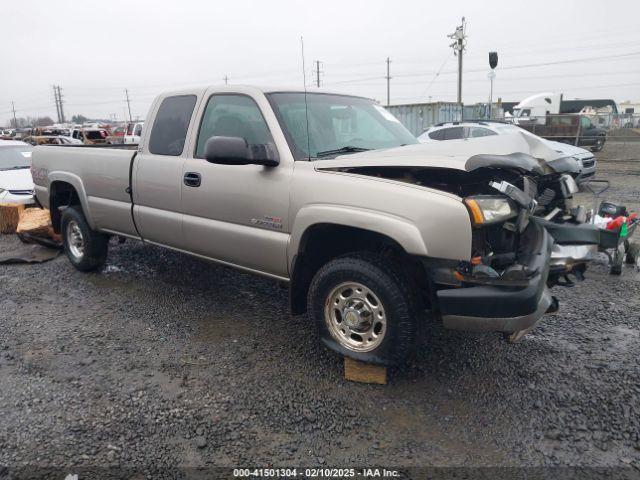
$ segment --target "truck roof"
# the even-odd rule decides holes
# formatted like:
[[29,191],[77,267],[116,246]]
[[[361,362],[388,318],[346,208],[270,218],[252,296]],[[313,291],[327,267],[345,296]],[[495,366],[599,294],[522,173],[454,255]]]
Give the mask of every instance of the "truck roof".
[[[204,93],[209,89],[214,88],[218,91],[241,92],[250,93],[278,93],[282,92],[293,93],[305,93],[304,87],[298,86],[263,86],[236,84],[234,85],[209,85],[165,91],[160,94],[163,96],[172,96],[184,94]],[[338,95],[361,98],[368,98],[357,95],[347,94],[341,92],[324,89],[312,88],[306,90],[308,94],[331,94]]]

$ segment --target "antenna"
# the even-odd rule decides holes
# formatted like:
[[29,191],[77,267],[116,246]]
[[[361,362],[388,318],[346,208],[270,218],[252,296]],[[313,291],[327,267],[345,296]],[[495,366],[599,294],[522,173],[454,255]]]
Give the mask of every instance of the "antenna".
[[300,39],[301,41],[301,50],[302,60],[303,80],[304,91],[305,109],[305,113],[307,136],[308,156],[308,160],[311,161],[310,151],[311,153],[310,146],[309,126],[308,107],[307,99],[306,76],[306,71],[304,49],[304,43],[302,35]]

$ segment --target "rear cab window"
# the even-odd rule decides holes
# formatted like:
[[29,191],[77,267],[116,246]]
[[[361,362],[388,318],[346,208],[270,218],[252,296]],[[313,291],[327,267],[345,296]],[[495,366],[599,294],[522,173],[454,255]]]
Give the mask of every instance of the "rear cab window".
[[168,97],[163,100],[160,105],[156,114],[152,127],[149,142],[149,152],[157,155],[180,156],[183,152],[190,121],[197,99],[196,95],[189,94]]

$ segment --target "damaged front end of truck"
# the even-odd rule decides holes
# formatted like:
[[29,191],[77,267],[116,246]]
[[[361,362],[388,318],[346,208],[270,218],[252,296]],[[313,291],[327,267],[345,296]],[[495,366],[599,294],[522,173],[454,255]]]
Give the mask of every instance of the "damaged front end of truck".
[[362,164],[356,157],[349,165],[328,167],[342,172],[404,182],[454,194],[461,198],[469,213],[472,229],[471,255],[467,261],[447,262],[426,258],[422,259],[431,287],[431,310],[440,315],[445,327],[468,331],[502,331],[510,341],[517,341],[536,324],[544,314],[558,310],[558,300],[549,292],[553,286],[570,286],[583,279],[587,265],[597,251],[599,236],[596,228],[580,222],[580,211],[571,207],[571,198],[578,188],[564,162],[558,161],[553,165],[526,154],[515,153],[504,155],[475,155],[464,159],[449,159],[453,167],[448,169],[447,162],[387,162]]

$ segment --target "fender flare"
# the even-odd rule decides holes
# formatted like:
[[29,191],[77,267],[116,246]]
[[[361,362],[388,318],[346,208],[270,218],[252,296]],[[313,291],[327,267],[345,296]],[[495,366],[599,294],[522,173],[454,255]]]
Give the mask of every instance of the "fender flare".
[[61,171],[53,171],[48,174],[49,190],[49,196],[51,196],[52,190],[51,186],[55,182],[64,182],[69,184],[74,187],[78,195],[83,212],[84,215],[89,225],[93,229],[95,229],[95,223],[91,215],[91,211],[89,207],[88,197],[82,181],[80,177],[72,173]]
[[322,224],[339,225],[363,229],[384,235],[395,241],[409,254],[423,256],[427,256],[428,250],[418,228],[408,220],[400,217],[355,207],[346,207],[329,204],[313,204],[300,208],[294,220],[288,247],[288,259],[289,271],[293,272],[293,262],[299,251],[303,236],[312,226]]

